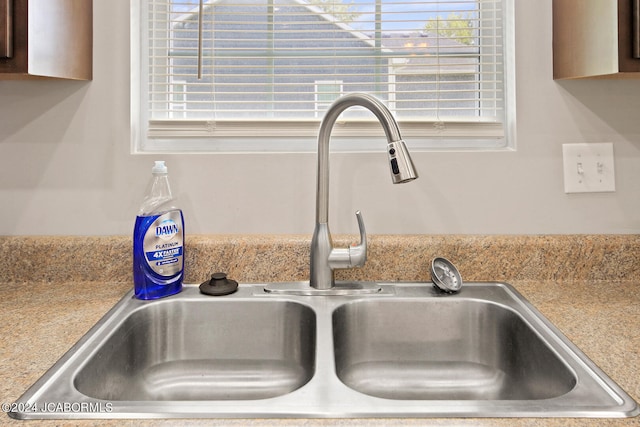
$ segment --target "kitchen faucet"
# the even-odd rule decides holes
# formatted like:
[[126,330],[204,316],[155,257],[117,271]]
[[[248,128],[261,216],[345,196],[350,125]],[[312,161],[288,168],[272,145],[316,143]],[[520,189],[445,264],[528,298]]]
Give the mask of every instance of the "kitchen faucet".
[[329,149],[330,135],[335,122],[343,111],[352,106],[362,106],[371,111],[382,125],[388,141],[387,150],[392,180],[394,184],[412,181],[418,177],[417,173],[405,144],[401,137],[398,125],[388,108],[376,98],[366,94],[355,93],[346,95],[336,100],[328,109],[321,123],[318,139],[316,213],[316,222],[310,250],[310,286],[319,290],[329,290],[335,287],[334,269],[352,268],[364,265],[367,255],[367,246],[366,233],[362,216],[359,210],[356,214],[360,233],[360,243],[345,249],[334,248],[328,226],[329,174]]

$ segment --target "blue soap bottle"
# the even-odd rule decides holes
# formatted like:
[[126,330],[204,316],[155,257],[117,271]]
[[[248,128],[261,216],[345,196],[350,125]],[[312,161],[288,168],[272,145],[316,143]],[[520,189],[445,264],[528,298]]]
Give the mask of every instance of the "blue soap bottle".
[[168,171],[164,161],[156,161],[152,169],[152,178],[148,186],[142,205],[136,218],[133,236],[133,273],[135,298],[146,300],[161,298],[181,292],[184,273],[184,220],[182,210],[172,205],[174,200],[169,186]]

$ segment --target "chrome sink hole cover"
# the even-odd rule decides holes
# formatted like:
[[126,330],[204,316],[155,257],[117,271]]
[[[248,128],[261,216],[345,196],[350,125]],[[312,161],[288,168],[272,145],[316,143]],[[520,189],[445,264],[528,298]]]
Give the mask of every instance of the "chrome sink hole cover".
[[458,292],[461,288],[463,283],[461,276],[457,268],[448,260],[444,258],[438,257],[431,262],[431,269],[432,281],[437,288],[445,292],[450,293]]

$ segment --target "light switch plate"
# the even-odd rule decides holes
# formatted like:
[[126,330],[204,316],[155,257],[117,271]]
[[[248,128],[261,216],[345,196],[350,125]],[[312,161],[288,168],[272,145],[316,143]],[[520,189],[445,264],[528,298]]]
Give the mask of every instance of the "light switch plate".
[[604,192],[615,192],[615,177],[614,164],[613,143],[579,143],[577,144],[563,144],[564,183],[565,193]]

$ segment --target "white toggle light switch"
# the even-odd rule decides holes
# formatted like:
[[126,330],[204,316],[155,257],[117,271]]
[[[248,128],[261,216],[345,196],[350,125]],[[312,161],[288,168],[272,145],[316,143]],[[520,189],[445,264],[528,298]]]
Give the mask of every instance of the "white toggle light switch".
[[580,143],[578,144],[563,144],[564,182],[565,193],[598,192],[615,192],[615,186],[613,143]]

